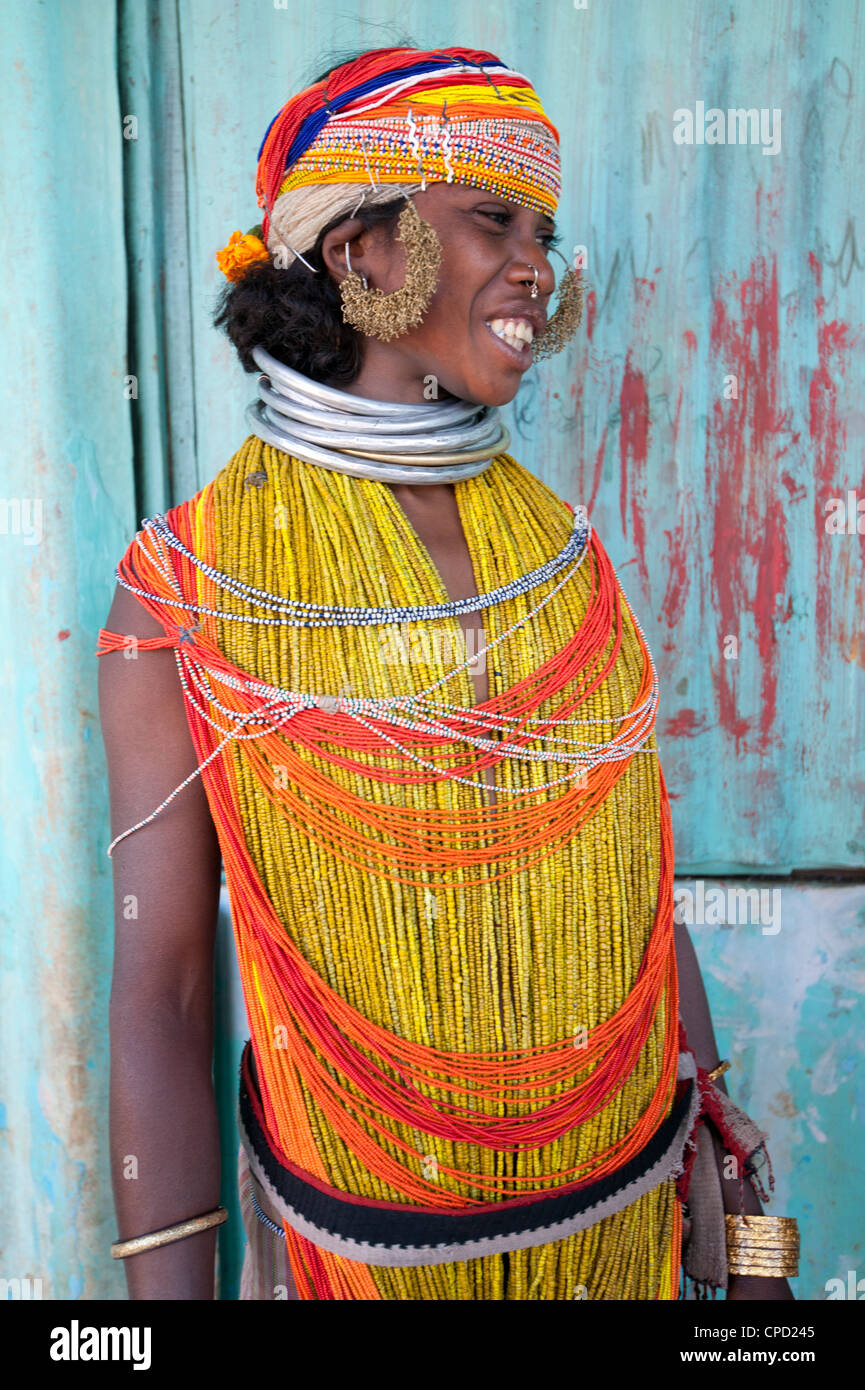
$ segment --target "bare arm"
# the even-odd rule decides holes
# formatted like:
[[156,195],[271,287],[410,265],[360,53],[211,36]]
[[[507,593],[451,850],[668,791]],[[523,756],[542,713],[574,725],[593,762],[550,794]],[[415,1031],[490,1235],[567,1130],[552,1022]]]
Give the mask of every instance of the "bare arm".
[[[680,1014],[690,1045],[700,1066],[712,1071],[719,1059],[707,997],[694,947],[686,927],[677,923],[674,927],[679,978]],[[787,1280],[753,1276],[731,1276],[727,1297],[733,1299],[793,1299]],[[729,1213],[739,1213],[739,1183],[737,1179],[724,1177],[723,1153],[717,1136],[712,1132],[721,1181],[725,1210]],[[746,1180],[744,1184],[744,1212],[749,1215],[762,1214],[762,1207],[750,1182]],[[726,1085],[722,1077],[715,1084],[726,1093]]]
[[[219,1141],[212,1073],[213,1030],[213,958],[221,858],[201,779],[195,779],[156,820],[122,841],[114,850],[115,949],[110,1011],[111,1072],[110,1091],[111,1168],[120,1239],[128,1239],[213,1210],[219,1203]],[[100,716],[109,772],[112,836],[148,815],[197,766],[172,648],[129,656],[117,651],[99,657]],[[212,1299],[214,1291],[215,1229],[126,1260],[128,1286],[132,1299]],[[118,586],[106,627],[143,638],[164,635],[161,628],[130,593]]]

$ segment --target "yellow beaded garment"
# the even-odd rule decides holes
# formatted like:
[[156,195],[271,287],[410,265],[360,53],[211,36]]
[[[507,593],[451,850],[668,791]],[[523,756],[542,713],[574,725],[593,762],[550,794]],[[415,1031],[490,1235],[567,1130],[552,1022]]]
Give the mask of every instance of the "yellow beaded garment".
[[[319,977],[366,1019],[414,1043],[455,1052],[492,1052],[546,1045],[595,1029],[619,1009],[634,986],[655,919],[660,868],[660,775],[653,732],[588,821],[540,864],[479,886],[451,870],[445,885],[432,863],[410,883],[391,880],[327,849],[296,818],[284,815],[242,741],[230,745],[231,774],[248,852],[285,933]],[[218,570],[285,598],[345,606],[410,606],[448,602],[441,578],[388,486],[309,466],[252,437],[192,503],[197,550]],[[392,1299],[652,1299],[677,1297],[679,1220],[674,1181],[670,1177],[626,1207],[563,1240],[464,1261],[416,1267],[356,1266],[338,1256],[327,1256],[338,1296]],[[436,619],[419,630],[368,628],[286,629],[208,617],[204,627],[229,662],[275,687],[324,695],[397,695],[432,686],[457,666],[462,636],[457,618]],[[465,1201],[489,1201],[494,1180],[524,1179],[538,1191],[562,1170],[586,1173],[646,1112],[670,1048],[670,989],[665,989],[644,1045],[623,1084],[596,1115],[549,1144],[516,1154],[436,1137],[391,1118],[377,1130],[359,1107],[360,1124],[390,1161]],[[383,1180],[337,1131],[277,1042],[281,1021],[265,1002],[267,962],[261,956],[243,975],[262,1098],[285,1158],[342,1192],[390,1203],[410,1201],[399,1182]],[[479,595],[547,562],[568,540],[573,519],[565,503],[506,454],[480,476],[454,485]],[[590,577],[582,568],[530,620],[494,645],[528,610],[526,596],[495,605],[484,613],[490,696],[522,680],[563,647],[584,616]],[[579,709],[599,740],[610,740],[639,688],[643,662],[633,620],[623,597],[622,642],[610,674]],[[417,810],[483,807],[484,792],[456,783],[386,786],[305,751],[303,757],[348,791]],[[496,787],[540,785],[550,776],[546,765],[504,762],[496,766]],[[446,684],[447,699],[462,707],[475,701],[465,669]],[[220,594],[223,611],[249,612],[244,598]],[[475,1105],[503,1115],[503,1102],[478,1095]],[[240,964],[250,967],[250,944],[238,934]],[[477,1175],[475,1184],[450,1176],[451,1170]],[[553,805],[560,788],[539,792]],[[199,597],[208,597],[207,581],[199,575]]]

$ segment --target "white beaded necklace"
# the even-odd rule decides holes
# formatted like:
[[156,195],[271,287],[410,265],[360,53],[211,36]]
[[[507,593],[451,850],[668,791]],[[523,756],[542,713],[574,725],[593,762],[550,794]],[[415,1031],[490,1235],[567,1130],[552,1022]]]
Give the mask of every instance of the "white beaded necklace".
[[[460,724],[475,724],[506,736],[518,727],[525,733],[533,726],[549,727],[550,720],[501,715],[431,700],[430,694],[468,668],[471,661],[493,649],[532,619],[576,573],[589,551],[585,542],[574,565],[529,612],[467,660],[423,690],[408,696],[376,698],[323,695],[289,691],[249,676],[239,677],[209,671],[205,660],[195,650],[193,634],[186,629],[174,654],[185,698],[222,739],[204,761],[149,815],[116,837],[108,847],[109,857],[120,840],[149,823],[232,742],[262,738],[268,731],[279,732],[298,712],[311,709],[346,714],[417,765],[455,783],[489,793],[489,784],[453,773],[427,760],[381,727],[383,721],[396,730],[437,734],[517,762],[565,765],[564,774],[529,788],[497,786],[497,795],[539,795],[567,782],[582,781],[584,786],[590,770],[604,763],[627,759],[637,753],[656,754],[657,750],[646,746],[654,727],[658,701],[657,671],[641,625],[632,612],[632,619],[644,641],[652,675],[649,695],[630,711],[602,717],[556,720],[556,728],[634,721],[633,727],[602,742],[587,742],[544,732],[528,736],[542,747],[530,749],[523,744],[469,734]],[[225,686],[261,698],[265,702],[254,711],[243,715],[225,705],[212,691],[209,678],[213,675]],[[197,695],[233,722],[226,731],[197,699]],[[574,523],[585,527],[587,543],[589,522],[578,516]],[[241,732],[248,724],[265,725],[250,732]],[[181,594],[172,572],[170,579],[176,593]],[[558,752],[559,748],[580,749],[577,753]]]
[[[583,556],[587,551],[591,529],[583,507],[576,510],[571,536],[558,554],[534,570],[484,594],[438,604],[392,607],[342,607],[286,598],[248,584],[201,561],[176,535],[162,513],[144,520],[136,543],[172,584],[178,594],[177,607],[208,616],[256,625],[305,628],[369,626],[443,619],[481,611],[527,593],[559,574],[577,555]],[[245,603],[283,616],[265,617],[210,608],[184,600],[175,582],[170,560],[164,549],[165,544],[175,550],[219,588]],[[158,596],[127,582],[118,571],[116,578],[122,586],[139,596],[159,601]],[[153,552],[144,544],[144,535],[153,541]]]

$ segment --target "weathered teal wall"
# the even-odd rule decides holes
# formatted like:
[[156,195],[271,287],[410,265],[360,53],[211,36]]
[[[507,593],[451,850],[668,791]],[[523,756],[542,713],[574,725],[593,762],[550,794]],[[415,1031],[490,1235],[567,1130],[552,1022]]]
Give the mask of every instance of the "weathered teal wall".
[[[43,1277],[45,1297],[122,1297],[122,1275],[105,1256],[114,1228],[106,1161],[107,1001],[111,962],[111,908],[104,764],[96,719],[94,640],[109,603],[113,566],[141,517],[195,492],[241,443],[250,384],[209,322],[220,279],[213,256],[232,231],[259,220],[252,184],[258,141],[279,105],[333,56],[395,41],[487,47],[532,76],[561,134],[565,186],[558,216],[565,246],[586,245],[591,293],[580,343],[530,373],[510,413],[517,456],[572,500],[586,502],[648,636],[661,678],[660,746],[671,797],[680,873],[753,875],[865,866],[865,572],[862,536],[824,531],[827,499],[865,496],[863,274],[857,195],[865,150],[863,8],[853,0],[693,5],[684,0],[457,3],[273,4],[260,0],[59,0],[23,5],[2,0],[0,7],[2,170],[2,472],[0,637],[8,698],[0,783],[6,829],[0,875],[3,1083],[4,1224],[0,1277]],[[800,1295],[821,1298],[826,1280],[861,1261],[863,889],[784,885],[782,929],[694,927],[723,1049],[741,1063],[730,1087],[771,1131],[781,1210],[802,1217],[806,1252]],[[696,105],[780,109],[781,147],[673,143],[673,111]],[[239,1033],[236,988],[223,951],[217,1066],[225,1124],[226,1196],[232,1191],[233,1091]],[[222,1233],[224,1294],[236,1289],[238,1243]],[[27,535],[26,503],[41,502],[41,532]]]
[[111,959],[109,861],[105,858],[106,804],[95,690],[94,636],[106,613],[107,580],[134,515],[131,410],[122,388],[126,365],[127,282],[114,5],[91,0],[85,25],[79,4],[0,6],[3,169],[0,187],[2,278],[0,397],[3,499],[41,504],[41,533],[33,544],[6,507],[0,544],[4,703],[0,789],[4,827],[0,889],[3,923],[0,1053],[3,1059],[3,1277],[42,1277],[44,1297],[97,1297],[119,1292],[123,1283],[104,1257],[114,1232],[104,1127],[107,1069],[106,1013]]
[[[789,881],[765,878],[754,880],[705,880],[702,891],[706,905],[700,919],[689,925],[707,987],[720,1054],[734,1063],[726,1078],[729,1092],[767,1133],[776,1186],[769,1213],[796,1215],[800,1224],[802,1247],[799,1279],[792,1284],[798,1298],[825,1299],[827,1280],[847,1277],[852,1269],[865,1278],[862,1184],[865,1110],[863,1003],[865,985],[865,886],[790,885]],[[733,896],[733,888],[761,891],[761,911],[743,911]],[[696,906],[698,892],[694,879],[680,879],[676,891],[689,891]],[[708,904],[713,892],[720,910],[714,916]]]

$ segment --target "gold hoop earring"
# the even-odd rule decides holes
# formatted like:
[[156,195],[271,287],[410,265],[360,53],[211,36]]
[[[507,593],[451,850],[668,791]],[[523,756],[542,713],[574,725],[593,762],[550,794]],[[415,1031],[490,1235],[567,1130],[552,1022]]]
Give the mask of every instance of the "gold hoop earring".
[[560,351],[574,336],[582,320],[584,301],[584,287],[582,277],[578,277],[572,266],[566,261],[566,269],[559,286],[559,296],[556,310],[549,319],[543,334],[533,342],[533,361],[551,356]]
[[441,260],[441,244],[435,229],[420,216],[412,200],[408,198],[398,220],[396,238],[404,243],[406,250],[406,271],[404,285],[391,293],[368,288],[366,279],[351,269],[347,254],[348,271],[339,286],[343,307],[343,319],[363,334],[386,342],[404,334],[420,324],[428,308],[437,283]]

